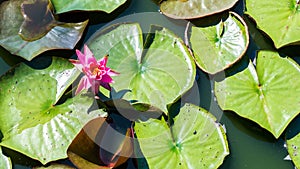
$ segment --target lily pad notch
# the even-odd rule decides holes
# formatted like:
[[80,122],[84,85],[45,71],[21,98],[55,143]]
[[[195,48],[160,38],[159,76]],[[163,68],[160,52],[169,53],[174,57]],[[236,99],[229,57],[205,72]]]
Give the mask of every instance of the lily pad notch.
[[273,134],[275,138],[278,138],[289,124],[300,112],[300,68],[298,64],[290,58],[282,58],[277,52],[269,51],[258,51],[256,69],[251,61],[249,61],[248,67],[242,71],[227,77],[224,80],[215,82],[215,93],[218,102],[222,110],[230,110],[245,118],[252,120]]
[[229,14],[227,18],[223,20],[223,17],[218,24],[212,26],[206,27],[192,27],[192,32],[190,40],[194,53],[194,57],[197,65],[204,71],[210,74],[215,74],[226,69],[231,66],[238,61],[243,57],[248,47],[249,43],[249,35],[248,28],[246,24],[242,18],[237,14],[233,12],[229,12]]

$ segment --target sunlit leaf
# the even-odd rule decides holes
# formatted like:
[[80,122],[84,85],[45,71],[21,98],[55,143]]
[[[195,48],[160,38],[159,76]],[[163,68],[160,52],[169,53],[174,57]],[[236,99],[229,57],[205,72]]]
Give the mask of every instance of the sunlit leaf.
[[64,92],[74,81],[78,77],[79,73],[68,60],[59,58],[53,58],[52,63],[47,69],[34,69],[22,63],[0,78],[0,129],[4,136],[0,145],[4,146],[22,153],[45,164],[49,162],[67,157],[67,148],[86,122],[96,117],[106,115],[102,110],[95,111],[87,113],[94,101],[94,97],[86,94],[81,94],[66,101],[62,104],[56,105]]
[[223,1],[217,0],[165,0],[167,1],[163,1],[160,7],[160,10],[166,15],[172,18],[179,19],[187,19],[198,18],[214,14],[228,9],[232,7],[238,0],[221,0]]
[[223,128],[217,123],[215,117],[205,110],[193,105],[187,104],[181,108],[179,114],[174,119],[174,124],[170,127],[168,123],[166,123],[164,119],[160,120],[154,119],[144,122],[137,122],[134,127],[142,152],[148,163],[150,169],[162,168],[183,169],[189,169],[193,168],[202,169],[217,169],[223,162],[225,156],[229,154],[228,145]]
[[300,110],[300,69],[298,64],[289,58],[282,58],[276,52],[264,51],[259,51],[257,58],[256,70],[252,63],[250,62],[247,68],[242,71],[227,77],[224,80],[215,82],[215,93],[220,107],[224,110],[231,110],[235,112],[239,115],[255,122],[272,133],[277,138],[280,136],[290,122],[299,114]]
[[120,6],[126,2],[126,0],[108,0],[102,1],[104,0],[99,1],[95,0],[85,0],[83,4],[82,0],[51,0],[57,13],[70,12],[68,11],[80,10],[89,11],[94,10],[103,11],[107,13],[110,13]]
[[289,155],[293,162],[297,168],[300,168],[300,156],[299,152],[300,154],[299,148],[300,150],[300,134],[297,134],[296,136],[288,140],[287,141],[287,149],[289,153]]
[[124,24],[117,26],[108,28],[104,31],[96,33],[88,42],[90,48],[98,59],[109,53],[108,65],[107,65],[114,70],[121,74],[112,78],[116,81],[111,85],[116,91],[129,90],[132,92],[127,92],[123,98],[129,100],[135,100],[142,103],[146,103],[154,106],[166,112],[166,105],[172,103],[185,92],[192,87],[195,77],[195,64],[191,55],[181,39],[179,38],[166,28],[159,27],[155,27],[150,31],[155,34],[150,34],[146,40],[145,45],[147,49],[143,49],[143,34],[139,25],[137,24]]
[[9,158],[2,154],[2,151],[0,146],[0,169],[12,169],[12,164],[10,158]]
[[249,38],[247,26],[241,17],[231,11],[227,19],[222,20],[216,25],[208,27],[192,27],[191,43],[194,53],[197,65],[205,71],[211,74],[214,74],[227,68],[233,64],[241,58],[246,51],[249,43]]
[[293,44],[300,44],[300,34],[298,33],[300,28],[300,8],[298,0],[275,0],[277,1],[271,0],[246,0],[246,13],[250,15],[255,21],[257,23],[257,27],[269,35],[274,42],[276,47],[279,48],[286,45]]
[[[44,36],[39,39],[33,41],[29,41],[23,40],[19,34],[20,29],[24,21],[21,9],[22,0],[12,0],[1,3],[0,8],[0,45],[11,53],[22,57],[27,60],[31,60],[36,56],[46,51],[53,49],[73,49],[74,47],[80,39],[86,26],[88,21],[83,22],[79,23],[62,23],[52,29]],[[31,35],[30,32],[23,32],[27,36],[36,38],[35,35]],[[31,23],[27,23],[29,27],[28,29],[33,26]],[[40,31],[39,28],[34,28]],[[40,35],[37,36],[40,37]]]

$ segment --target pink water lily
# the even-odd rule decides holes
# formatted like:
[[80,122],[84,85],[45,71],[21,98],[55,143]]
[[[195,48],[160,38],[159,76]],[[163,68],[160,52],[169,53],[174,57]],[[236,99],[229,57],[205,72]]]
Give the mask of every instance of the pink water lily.
[[108,56],[107,55],[98,61],[96,59],[91,51],[86,44],[85,46],[84,44],[84,53],[82,53],[78,50],[76,50],[76,54],[77,54],[79,60],[76,60],[70,59],[71,63],[76,67],[82,72],[85,74],[81,79],[75,94],[77,94],[83,90],[83,89],[87,89],[91,88],[91,90],[95,93],[93,94],[97,94],[99,90],[99,87],[102,86],[107,89],[111,91],[110,83],[114,82],[111,76],[114,76],[120,74],[107,67],[106,66],[108,58]]

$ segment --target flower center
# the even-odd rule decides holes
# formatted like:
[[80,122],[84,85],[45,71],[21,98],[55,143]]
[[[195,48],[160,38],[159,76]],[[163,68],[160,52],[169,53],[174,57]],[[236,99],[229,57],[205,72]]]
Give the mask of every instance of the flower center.
[[90,70],[91,74],[96,76],[101,75],[101,70],[99,69],[97,64],[91,64],[90,66]]

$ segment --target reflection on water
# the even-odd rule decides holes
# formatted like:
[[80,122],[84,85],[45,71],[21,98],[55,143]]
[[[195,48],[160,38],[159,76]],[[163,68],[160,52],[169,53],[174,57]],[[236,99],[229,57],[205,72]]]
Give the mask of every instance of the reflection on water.
[[0,75],[2,75],[7,71],[8,71],[10,67],[5,63],[1,57],[0,58]]

